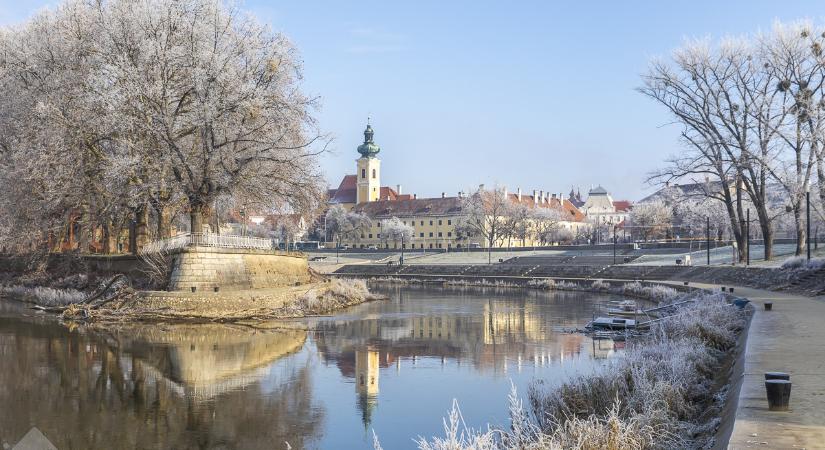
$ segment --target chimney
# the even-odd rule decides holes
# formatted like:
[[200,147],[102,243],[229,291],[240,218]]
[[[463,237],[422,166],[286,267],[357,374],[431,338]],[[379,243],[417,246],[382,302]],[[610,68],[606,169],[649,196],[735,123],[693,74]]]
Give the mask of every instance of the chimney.
[[518,187],[517,190],[517,198],[520,203],[522,199],[522,192],[520,187]]
[[401,184],[397,184],[396,189],[397,194],[400,195],[402,194],[402,186]]
[[479,184],[479,191],[483,191],[485,186],[484,184]]
[[534,205],[538,204],[538,191],[534,189],[533,191],[533,195]]
[[413,199],[417,199],[417,194],[413,194]]
[[503,195],[504,199],[507,199],[508,197],[508,190],[505,186],[503,189]]
[[539,204],[543,204],[544,200],[544,192],[545,191],[541,190],[539,192],[539,197],[538,202]]
[[444,192],[441,193],[441,198],[446,198],[446,193]]

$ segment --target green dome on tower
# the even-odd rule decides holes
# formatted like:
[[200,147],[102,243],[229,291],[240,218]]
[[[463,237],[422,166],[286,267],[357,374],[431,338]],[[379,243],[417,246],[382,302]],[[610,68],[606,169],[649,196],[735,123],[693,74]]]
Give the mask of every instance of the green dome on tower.
[[374,143],[373,138],[374,133],[369,122],[364,132],[364,143],[357,148],[357,151],[364,157],[372,158],[376,156],[380,151],[380,147]]

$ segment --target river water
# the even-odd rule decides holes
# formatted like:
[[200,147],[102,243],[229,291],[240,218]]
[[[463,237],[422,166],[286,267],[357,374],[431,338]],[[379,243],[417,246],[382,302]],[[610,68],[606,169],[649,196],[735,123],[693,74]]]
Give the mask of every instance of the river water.
[[513,383],[522,395],[534,379],[553,386],[574,375],[589,371],[619,350],[620,344],[561,331],[587,323],[593,312],[615,296],[580,292],[546,292],[509,288],[439,288],[414,286],[380,288],[391,300],[360,305],[328,317],[281,322],[260,327],[229,325],[127,325],[90,328],[64,325],[51,318],[0,301],[0,445],[9,449],[34,427],[59,449],[178,448],[288,448],[357,449],[372,448],[373,431],[385,449],[416,448],[415,437],[443,435],[442,420],[456,398],[468,426],[507,425],[507,396]]

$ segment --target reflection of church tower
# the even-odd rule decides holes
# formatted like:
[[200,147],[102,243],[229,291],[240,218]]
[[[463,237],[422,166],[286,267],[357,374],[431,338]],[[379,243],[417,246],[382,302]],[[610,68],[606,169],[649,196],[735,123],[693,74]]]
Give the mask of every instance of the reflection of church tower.
[[355,351],[356,390],[358,395],[358,406],[362,414],[362,421],[365,427],[369,427],[372,412],[375,407],[379,390],[378,388],[379,376],[379,355],[378,351],[364,349],[360,349]]
[[357,186],[356,203],[375,201],[379,199],[380,193],[380,160],[375,156],[380,152],[380,148],[373,140],[373,130],[368,120],[367,126],[364,132],[364,143],[358,147],[358,151],[362,156],[357,161]]

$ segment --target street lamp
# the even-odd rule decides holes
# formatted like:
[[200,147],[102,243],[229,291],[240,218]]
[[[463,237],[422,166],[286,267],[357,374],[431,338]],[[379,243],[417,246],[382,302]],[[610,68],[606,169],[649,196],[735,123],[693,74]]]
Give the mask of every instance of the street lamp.
[[811,229],[810,198],[810,192],[808,189],[806,192],[806,240],[807,256],[807,260],[810,261],[811,257],[810,234]]

